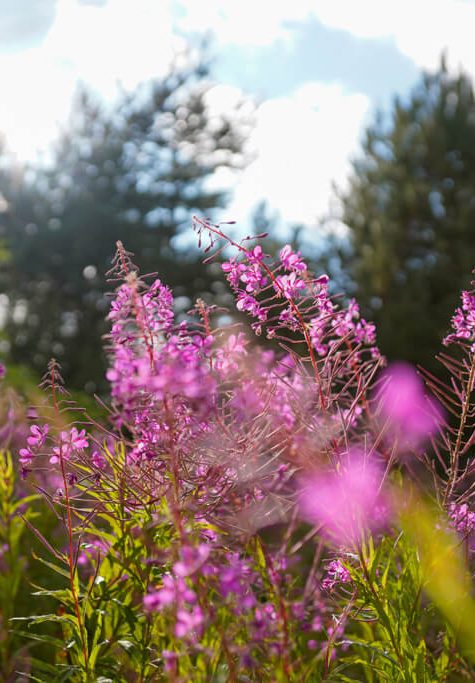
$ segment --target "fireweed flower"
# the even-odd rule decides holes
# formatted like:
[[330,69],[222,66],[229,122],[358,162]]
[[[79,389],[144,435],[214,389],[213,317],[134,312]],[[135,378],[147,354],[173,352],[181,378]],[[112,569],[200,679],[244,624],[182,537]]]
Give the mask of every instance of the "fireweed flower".
[[204,615],[202,609],[197,604],[197,598],[196,594],[186,583],[182,577],[177,577],[170,575],[163,576],[163,587],[150,593],[145,596],[143,601],[144,609],[151,612],[160,611],[168,607],[175,607],[176,611],[175,632],[176,637],[181,638],[187,637],[192,640],[198,640],[204,620]]
[[435,400],[425,395],[423,382],[411,365],[403,363],[394,363],[383,374],[381,387],[376,394],[376,398],[379,403],[381,417],[388,425],[391,434],[394,438],[398,438],[400,446],[409,448],[418,446],[427,438],[436,432],[442,420],[442,410]]
[[462,537],[467,538],[471,537],[475,530],[475,512],[471,511],[466,503],[459,505],[453,503],[449,505],[448,512],[449,518],[452,526]]
[[252,586],[255,585],[257,578],[249,563],[242,559],[237,552],[226,554],[226,562],[219,568],[219,589],[223,598],[228,599],[233,598],[236,602],[236,610],[239,612],[251,609],[256,603],[256,599],[252,590]]
[[[202,335],[190,332],[186,323],[173,326],[173,298],[169,289],[156,280],[148,290],[143,283],[117,291],[120,301],[113,306],[108,317],[113,320],[111,364],[106,376],[111,383],[111,392],[119,426],[125,423],[134,435],[133,445],[127,456],[129,462],[137,464],[154,459],[169,450],[170,438],[175,438],[175,447],[186,443],[187,450],[191,446],[192,438],[207,429],[206,417],[215,404],[216,380],[211,369],[210,358],[214,341],[212,335]],[[175,437],[171,437],[170,422],[172,418]]]
[[[256,335],[260,335],[264,328],[269,339],[275,338],[282,331],[303,332],[306,337],[306,343],[312,346],[320,357],[326,357],[334,350],[343,346],[352,356],[352,361],[346,369],[352,373],[362,351],[369,352],[371,358],[376,359],[381,356],[376,344],[375,326],[361,317],[358,305],[353,298],[346,307],[341,308],[332,301],[329,295],[328,275],[312,278],[307,275],[307,265],[298,252],[294,252],[288,244],[280,251],[278,263],[264,262],[265,256],[259,246],[250,251],[241,250],[241,262],[233,257],[221,266],[235,295],[237,310],[247,313],[255,319],[251,326]],[[360,347],[354,352],[354,346]]]
[[21,464],[25,467],[27,467],[31,464],[35,457],[35,452],[34,452],[29,448],[31,447],[27,447],[25,448],[21,448],[19,451],[19,460]]
[[305,282],[296,276],[296,272],[292,272],[288,275],[277,276],[276,281],[275,288],[278,294],[283,294],[284,297],[288,299],[292,299],[298,296],[306,287]]
[[189,587],[182,577],[176,577],[169,574],[163,575],[163,582],[162,587],[157,590],[151,592],[144,597],[144,606],[146,610],[155,611],[159,611],[170,605],[184,603],[193,604],[197,601],[196,593]]
[[[475,338],[475,296],[474,292],[462,291],[461,296],[462,306],[456,309],[455,313],[451,320],[453,332],[445,337],[444,344],[448,345],[453,342],[458,341],[473,342]],[[474,351],[474,344],[470,350]]]
[[27,446],[19,449],[19,461],[22,467],[21,468],[22,477],[25,478],[30,471],[30,467],[39,451],[45,443],[49,430],[49,426],[45,424],[41,426],[35,424],[30,426],[30,433],[27,439]]
[[372,456],[365,456],[361,451],[353,451],[340,460],[338,471],[328,472],[318,472],[307,477],[301,484],[298,499],[302,517],[315,525],[322,525],[324,534],[342,546],[357,545],[367,531],[380,529],[389,518],[389,504],[381,489],[383,481],[383,472]]
[[347,583],[351,583],[352,580],[349,572],[339,559],[329,562],[326,572],[326,575],[321,584],[323,590],[332,591],[336,585]]
[[218,348],[216,354],[216,361],[215,366],[218,371],[224,376],[239,369],[239,361],[243,359],[247,354],[246,346],[247,344],[246,336],[241,332],[237,334],[231,334],[222,347]]
[[281,250],[279,256],[280,256],[280,260],[285,269],[291,271],[304,272],[307,270],[307,266],[301,257],[300,252],[293,252],[291,246],[287,244]]
[[27,443],[31,446],[34,446],[38,448],[42,447],[44,445],[49,429],[48,423],[42,426],[34,425],[30,426],[30,435],[27,439]]
[[89,446],[89,442],[87,437],[85,429],[78,431],[76,427],[72,427],[70,431],[62,431],[60,434],[60,441],[59,445],[53,448],[53,454],[50,458],[50,463],[53,464],[59,463],[60,457],[67,459],[75,452],[80,451]]
[[210,552],[210,545],[201,544],[197,546],[186,546],[181,549],[181,559],[173,564],[173,570],[176,576],[183,577],[189,576],[197,572],[208,559]]
[[101,453],[97,451],[93,451],[91,458],[91,462],[94,467],[98,469],[103,470],[105,469],[107,465],[107,461],[104,455]]

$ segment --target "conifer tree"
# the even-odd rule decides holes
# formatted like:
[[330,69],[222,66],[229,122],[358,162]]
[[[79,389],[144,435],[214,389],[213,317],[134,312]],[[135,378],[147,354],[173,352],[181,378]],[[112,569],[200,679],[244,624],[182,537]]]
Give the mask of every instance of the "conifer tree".
[[366,131],[361,155],[354,161],[348,190],[342,193],[343,221],[350,229],[351,251],[346,263],[359,297],[369,317],[377,322],[382,350],[391,358],[400,357],[429,365],[447,329],[448,320],[457,300],[457,292],[468,285],[475,262],[475,102],[472,82],[466,73],[450,74],[443,59],[437,73],[425,74],[408,99],[396,98],[389,116],[380,115]]
[[143,272],[158,271],[183,301],[212,288],[213,275],[201,263],[201,257],[195,244],[179,248],[176,242],[183,228],[189,229],[192,214],[212,215],[213,209],[224,204],[227,195],[209,188],[208,179],[222,166],[235,166],[243,163],[242,144],[248,120],[234,112],[224,116],[210,116],[205,95],[209,87],[206,65],[201,61],[172,69],[166,78],[141,85],[135,92],[123,94],[113,106],[106,106],[83,87],[78,94],[71,118],[54,146],[52,163],[9,173],[1,189],[8,197],[9,211],[0,225],[10,254],[10,262],[4,269],[5,288],[10,301],[7,329],[13,361],[32,364],[41,373],[52,355],[60,360],[69,386],[81,388],[92,378],[102,375],[101,336],[106,330],[103,318],[107,307],[105,273],[109,268],[117,240],[121,240],[141,264]]

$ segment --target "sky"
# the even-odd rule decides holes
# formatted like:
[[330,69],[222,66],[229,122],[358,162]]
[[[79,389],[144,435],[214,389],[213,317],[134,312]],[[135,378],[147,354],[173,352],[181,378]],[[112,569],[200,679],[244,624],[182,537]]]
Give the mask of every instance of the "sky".
[[475,0],[262,0],[0,0],[0,129],[19,160],[34,159],[38,149],[45,149],[67,117],[77,82],[85,82],[110,101],[116,93],[118,84],[131,89],[141,81],[165,74],[172,57],[190,41],[210,36],[214,65],[212,74],[215,84],[209,95],[209,105],[216,111],[226,111],[244,97],[255,102],[255,126],[248,144],[255,154],[250,165],[237,175],[221,174],[213,182],[229,184],[233,196],[224,216],[246,225],[256,204],[263,198],[285,224],[300,223],[315,225],[333,202],[333,184],[344,187],[350,160],[357,153],[362,132],[378,108],[387,110],[395,93],[406,95],[416,83],[421,69],[435,69],[445,49],[451,69],[462,67],[475,77],[475,46],[472,35],[475,24]]

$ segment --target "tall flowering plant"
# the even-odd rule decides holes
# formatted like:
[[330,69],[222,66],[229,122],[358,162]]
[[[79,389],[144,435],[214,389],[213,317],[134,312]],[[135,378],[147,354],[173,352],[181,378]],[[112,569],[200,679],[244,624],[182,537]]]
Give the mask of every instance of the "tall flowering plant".
[[[30,523],[30,528],[45,550],[38,560],[59,578],[57,587],[35,587],[35,597],[55,603],[49,613],[26,616],[33,638],[48,643],[53,654],[41,662],[25,654],[37,679],[84,681],[304,681],[331,680],[434,681],[468,673],[473,660],[469,569],[475,513],[471,508],[470,426],[473,376],[470,296],[466,294],[447,344],[464,344],[467,361],[443,359],[457,374],[450,390],[433,377],[426,378],[435,396],[429,399],[422,378],[408,366],[384,366],[373,325],[362,318],[356,301],[340,302],[330,296],[327,275],[311,273],[301,254],[285,246],[274,261],[259,244],[232,241],[217,225],[195,218],[194,227],[210,259],[220,258],[239,313],[250,317],[249,329],[200,300],[184,319],[176,319],[172,291],[159,279],[143,278],[120,242],[109,278],[117,283],[109,313],[110,333],[107,343],[111,397],[108,421],[100,425],[72,404],[64,390],[57,363],[51,362],[44,385],[51,402],[41,410],[17,456],[21,476],[41,493],[57,521],[57,531],[48,538]],[[447,417],[455,394],[461,404],[460,421],[454,428]],[[456,579],[457,591],[446,589]]]

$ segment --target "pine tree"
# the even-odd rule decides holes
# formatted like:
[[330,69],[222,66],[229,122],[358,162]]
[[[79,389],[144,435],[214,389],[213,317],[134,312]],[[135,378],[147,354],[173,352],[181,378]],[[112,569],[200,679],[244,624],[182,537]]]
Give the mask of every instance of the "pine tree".
[[[12,171],[4,187],[9,203],[9,213],[1,228],[11,255],[6,288],[10,301],[7,329],[13,360],[33,365],[41,373],[51,356],[59,357],[68,385],[81,388],[92,378],[103,374],[104,362],[101,353],[101,337],[106,331],[103,319],[107,307],[105,273],[109,268],[117,239],[134,253],[144,272],[157,271],[172,286],[183,301],[212,287],[213,275],[201,265],[199,251],[193,246],[178,247],[177,240],[183,228],[189,229],[193,212],[208,215],[227,200],[224,193],[208,189],[207,181],[219,167],[243,164],[242,145],[245,129],[240,128],[236,111],[222,117],[210,116],[206,104],[207,68],[201,62],[172,70],[166,78],[142,85],[133,93],[124,93],[114,106],[106,106],[84,89],[79,92],[71,119],[54,147],[52,163],[48,166],[32,167],[19,174]],[[241,116],[240,122],[244,127],[248,124]]]
[[402,358],[434,367],[432,360],[448,327],[450,316],[457,302],[459,290],[469,283],[475,262],[475,103],[472,82],[466,73],[450,74],[443,59],[439,70],[432,74],[425,74],[408,99],[396,99],[388,117],[380,115],[365,133],[362,154],[354,161],[348,190],[341,194],[344,223],[350,228],[351,252],[346,262],[360,300],[365,306],[367,315],[377,320],[382,350],[391,358]]

